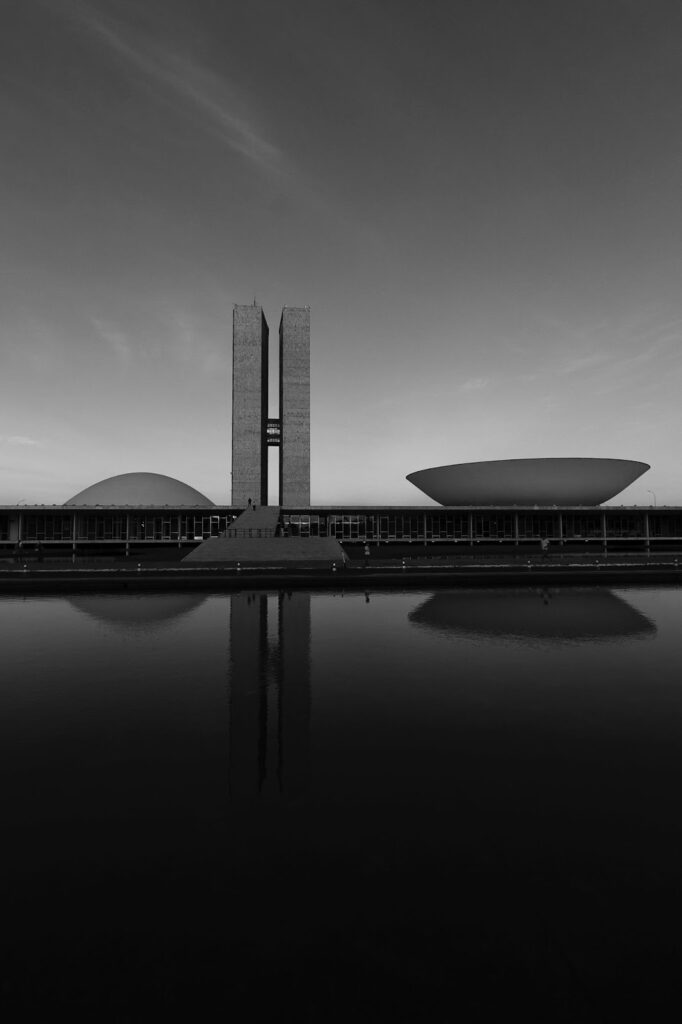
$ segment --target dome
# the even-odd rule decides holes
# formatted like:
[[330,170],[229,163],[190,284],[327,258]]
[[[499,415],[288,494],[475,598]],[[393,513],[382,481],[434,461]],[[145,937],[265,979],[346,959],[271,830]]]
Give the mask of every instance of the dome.
[[80,492],[64,503],[66,505],[91,506],[140,506],[203,507],[214,506],[213,502],[200,492],[179,480],[161,474],[140,472],[123,474],[102,480]]
[[650,468],[648,464],[629,460],[594,458],[540,458],[502,460],[450,465],[426,469],[409,474],[407,479],[431,498],[445,506],[532,506],[537,505],[594,506],[611,499]]

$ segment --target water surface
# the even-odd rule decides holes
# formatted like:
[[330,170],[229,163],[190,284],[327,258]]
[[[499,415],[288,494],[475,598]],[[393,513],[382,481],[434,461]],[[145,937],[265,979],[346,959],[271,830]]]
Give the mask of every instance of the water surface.
[[141,1020],[167,1013],[246,1013],[258,1021],[293,1012],[301,1020],[490,1020],[517,1009],[529,1018],[584,1021],[622,1018],[622,1006],[646,1008],[660,1019],[678,982],[681,844],[677,795],[682,772],[682,589],[672,587],[511,589],[368,593],[108,594],[0,600],[3,669],[0,689],[4,840],[3,1001],[24,1016],[65,1007],[90,1019]]

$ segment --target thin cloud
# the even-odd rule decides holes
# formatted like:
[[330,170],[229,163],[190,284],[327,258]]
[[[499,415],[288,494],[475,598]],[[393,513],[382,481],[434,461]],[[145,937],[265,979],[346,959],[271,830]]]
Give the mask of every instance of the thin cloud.
[[286,168],[286,160],[281,150],[265,138],[252,117],[246,116],[237,109],[244,104],[239,101],[225,80],[199,64],[188,55],[173,50],[167,46],[143,44],[139,39],[133,40],[118,27],[79,4],[75,4],[72,9],[77,20],[130,67],[163,87],[166,92],[195,107],[203,116],[204,121],[231,149],[262,170],[272,173],[282,173]]
[[628,387],[636,386],[638,391],[650,390],[661,391],[670,386],[682,369],[678,354],[682,343],[682,319],[675,319],[644,330],[633,329],[626,337],[624,345],[624,354],[613,360],[608,376],[603,385],[595,394],[599,397],[620,391]]
[[0,442],[9,446],[32,447],[43,447],[43,442],[37,439],[24,435],[0,435]]
[[132,357],[132,346],[129,339],[126,334],[113,324],[107,321],[97,318],[93,318],[92,323],[98,335],[110,348],[114,353],[120,362],[126,367],[130,364]]
[[490,382],[490,379],[485,377],[476,377],[468,379],[458,386],[460,391],[469,392],[479,391],[489,386]]
[[593,370],[597,367],[601,366],[613,358],[611,352],[594,352],[589,354],[576,356],[568,360],[555,371],[562,375],[576,374],[588,370]]

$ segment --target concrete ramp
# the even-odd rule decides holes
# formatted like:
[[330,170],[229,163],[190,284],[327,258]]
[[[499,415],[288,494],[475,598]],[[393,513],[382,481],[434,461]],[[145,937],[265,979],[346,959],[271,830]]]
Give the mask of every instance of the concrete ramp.
[[245,511],[240,514],[227,530],[227,538],[260,538],[275,537],[280,517],[280,508],[276,506],[260,506],[255,509],[250,505]]
[[330,567],[334,562],[339,568],[347,559],[338,541],[333,538],[322,538],[225,536],[205,540],[182,559],[182,563],[190,566],[201,564],[218,564],[227,566],[296,567]]

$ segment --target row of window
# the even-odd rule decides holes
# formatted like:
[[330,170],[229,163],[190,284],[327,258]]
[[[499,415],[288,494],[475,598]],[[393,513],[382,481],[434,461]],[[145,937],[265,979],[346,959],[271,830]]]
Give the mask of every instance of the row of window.
[[[234,520],[232,515],[171,515],[145,515],[113,513],[77,514],[75,541],[132,541],[155,540],[161,541],[200,540],[218,536]],[[28,542],[43,541],[73,541],[73,520],[71,516],[55,515],[25,515],[23,522],[23,539]]]
[[[547,538],[561,540],[601,538],[603,534],[602,515],[563,514],[555,515],[520,513],[515,517],[512,513],[477,513],[421,514],[349,515],[332,514],[328,516],[295,514],[283,517],[285,530],[295,536],[331,536],[341,540],[459,540],[480,539],[503,540]],[[645,538],[644,518],[636,515],[606,515],[606,538]],[[682,536],[682,516],[656,519],[652,517],[650,523],[650,536]]]
[[[343,541],[446,540],[452,541],[536,539],[541,537],[569,541],[602,538],[604,517],[607,539],[646,538],[645,515],[612,513],[596,514],[481,513],[320,514],[292,514],[283,516],[284,532],[294,536],[331,536]],[[173,514],[147,515],[104,512],[76,514],[76,541],[193,541],[218,536],[235,520],[232,514]],[[24,514],[22,538],[26,541],[72,541],[73,537],[73,516],[57,514]],[[682,537],[682,515],[649,515],[649,535],[653,538]],[[0,519],[0,542],[10,539],[10,518],[4,514]]]

